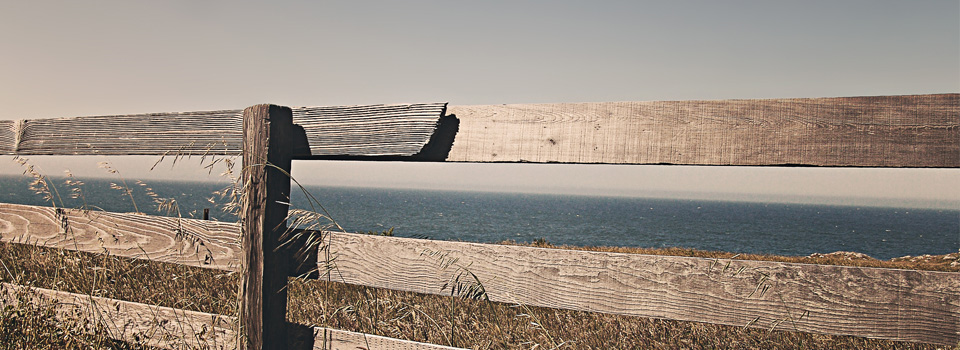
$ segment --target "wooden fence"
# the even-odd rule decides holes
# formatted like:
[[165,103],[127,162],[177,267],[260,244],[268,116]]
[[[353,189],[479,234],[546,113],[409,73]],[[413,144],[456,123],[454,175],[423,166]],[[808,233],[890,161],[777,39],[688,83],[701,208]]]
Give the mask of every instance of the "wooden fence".
[[[737,165],[761,166],[782,165],[868,167],[960,167],[960,94],[799,99],[465,106],[434,104],[299,108],[258,105],[242,111],[230,111],[10,121],[0,121],[0,154],[41,155],[110,154],[158,155],[193,154],[243,155],[243,214],[240,224],[7,204],[0,204],[0,233],[2,240],[241,272],[240,348],[251,349],[282,347],[288,334],[303,327],[285,323],[286,277],[298,273],[284,254],[272,254],[285,228],[290,181],[287,176],[293,159],[413,160],[418,161]],[[432,294],[441,294],[442,286],[467,273],[481,282],[490,300],[538,306],[669,319],[956,345],[960,339],[960,277],[958,273],[591,252],[334,233],[328,233],[326,244],[337,268],[330,278],[347,283]],[[37,295],[73,303],[80,310],[104,310],[130,333],[149,331],[222,349],[238,345],[230,317],[33,288]],[[441,349],[446,347],[316,327],[310,338],[315,348],[405,348]],[[6,295],[21,287],[3,284]],[[320,265],[331,257],[317,256]]]

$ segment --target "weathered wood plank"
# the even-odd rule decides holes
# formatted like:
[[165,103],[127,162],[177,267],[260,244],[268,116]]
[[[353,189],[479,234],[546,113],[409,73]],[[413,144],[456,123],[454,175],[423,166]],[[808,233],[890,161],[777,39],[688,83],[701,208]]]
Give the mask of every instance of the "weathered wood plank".
[[214,314],[136,303],[125,301],[46,289],[22,286],[0,282],[0,305],[15,305],[22,301],[35,303],[39,305],[56,305],[55,311],[59,317],[75,319],[86,319],[102,326],[110,338],[132,342],[142,341],[151,346],[172,349],[194,348],[217,349],[234,349],[235,343],[234,318]]
[[[332,242],[338,269],[348,283],[436,294],[450,293],[439,288],[459,272],[475,272],[493,300],[581,310],[727,324],[792,329],[794,322],[784,323],[788,315],[799,319],[796,328],[806,331],[955,344],[960,328],[958,309],[960,279],[956,273],[947,273],[740,261],[717,261],[693,258],[659,257],[566,251],[336,234]],[[65,210],[59,215],[54,208],[0,204],[0,232],[2,240],[201,266],[236,270],[238,229],[236,224],[129,214]],[[199,242],[176,239],[177,229],[190,234],[210,250],[211,259],[196,253]],[[61,230],[61,222],[67,222],[68,231]],[[454,264],[444,269],[441,265],[456,260]]]
[[[747,100],[634,102],[462,106],[450,106],[449,113],[459,118],[460,129],[447,160],[469,162],[538,162],[646,164],[859,166],[882,167],[960,167],[960,94],[929,95]],[[239,154],[240,111],[203,112],[15,121],[0,122],[0,154]],[[294,108],[294,122],[305,127],[313,158],[411,156],[423,150],[444,111],[445,104],[422,104]]]
[[13,154],[28,155],[148,155],[181,154],[186,155],[209,154],[239,154],[241,134],[239,111],[226,110],[221,111],[80,117],[68,118],[22,120],[14,132],[22,135],[17,144],[13,145]]
[[[348,283],[436,294],[450,293],[439,288],[464,266],[479,277],[493,300],[542,306],[737,325],[768,327],[779,322],[779,329],[791,329],[793,323],[782,323],[788,309],[804,315],[797,324],[798,330],[955,344],[960,328],[958,305],[960,279],[956,273],[946,273],[739,261],[714,261],[692,258],[656,257],[606,253],[572,252],[521,247],[509,247],[335,234],[332,242],[338,268]],[[55,208],[0,204],[0,235],[3,241],[37,245],[237,271],[239,251],[238,224],[67,209],[58,214]],[[441,263],[456,260],[456,264],[442,270]],[[182,237],[193,237],[197,240],[177,238],[178,229]]]
[[355,350],[359,349],[382,350],[457,350],[461,348],[417,342],[361,333],[332,329],[328,328],[316,327],[314,330],[315,337],[313,348],[319,350]]
[[287,304],[287,278],[291,269],[291,259],[286,253],[280,250],[282,237],[286,231],[286,221],[290,199],[292,150],[300,136],[292,121],[292,112],[289,108],[272,105],[256,105],[246,109],[243,114],[243,169],[242,174],[244,189],[241,200],[241,238],[242,254],[240,290],[239,294],[241,337],[238,348],[251,350],[272,349],[283,349],[287,333],[285,319]]
[[[57,315],[74,319],[85,318],[102,324],[112,338],[132,342],[144,339],[148,345],[170,349],[193,348],[218,349],[235,349],[235,317],[165,307],[40,288],[0,283],[0,305],[15,305],[22,301],[44,304],[57,304]],[[362,348],[384,350],[456,350],[457,348],[320,327],[314,327],[312,331],[312,348],[320,350],[354,350]]]
[[119,256],[225,270],[235,271],[239,270],[239,224],[233,223],[95,211],[91,211],[0,203],[0,237],[2,241],[97,253],[104,253]]
[[[494,301],[567,309],[742,326],[946,344],[957,344],[960,325],[960,274],[953,273],[815,265],[608,253],[426,240],[339,233],[331,233],[330,246],[334,268],[326,278],[347,283],[423,293],[451,295],[450,287],[458,284],[467,292],[478,280],[489,298]],[[319,258],[322,269],[324,255]]]
[[293,108],[294,123],[301,126],[305,129],[310,145],[311,153],[314,157],[331,156],[408,156],[418,153],[430,139],[446,107],[445,103],[426,104],[354,106],[326,107],[305,107]]
[[20,121],[4,120],[0,120],[0,154],[11,154],[16,150],[15,147],[18,143],[16,132],[19,130],[17,123]]
[[881,167],[960,167],[960,93],[925,95],[825,98],[587,103],[450,106],[448,112],[460,120],[459,130],[447,161],[468,162],[507,162],[722,165],[791,165]]
[[[242,110],[223,110],[217,111],[127,115],[0,121],[0,154],[44,155],[240,155],[242,139]],[[298,107],[293,109],[294,123],[302,125],[306,132],[312,154],[319,156],[358,157],[379,156],[410,156],[418,153],[429,140],[446,108],[444,103],[385,105],[312,107]]]

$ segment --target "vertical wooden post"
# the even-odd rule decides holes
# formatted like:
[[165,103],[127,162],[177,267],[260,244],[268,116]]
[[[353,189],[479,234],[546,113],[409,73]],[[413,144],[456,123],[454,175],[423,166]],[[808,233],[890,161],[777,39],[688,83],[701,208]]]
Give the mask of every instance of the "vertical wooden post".
[[292,113],[289,108],[265,104],[245,108],[243,115],[243,174],[244,188],[241,218],[243,255],[240,291],[240,327],[238,349],[254,350],[269,349],[282,349],[286,347],[286,324],[285,320],[287,295],[285,286],[289,272],[289,260],[286,255],[276,251],[286,227],[285,221],[288,211],[290,184],[291,152],[293,134]]

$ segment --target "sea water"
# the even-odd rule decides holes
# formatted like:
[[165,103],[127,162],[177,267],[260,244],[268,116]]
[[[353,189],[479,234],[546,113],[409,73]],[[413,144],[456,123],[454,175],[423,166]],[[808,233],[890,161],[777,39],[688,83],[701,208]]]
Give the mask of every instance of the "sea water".
[[[544,239],[553,244],[585,246],[682,247],[706,250],[797,256],[838,251],[855,251],[882,259],[911,255],[952,253],[960,250],[960,210],[840,206],[615,197],[357,188],[311,186],[306,189],[316,201],[312,205],[305,193],[294,187],[292,199],[293,208],[320,210],[320,204],[338,224],[349,231],[392,231],[396,236],[477,242],[496,242],[507,240],[522,242]],[[199,217],[205,207],[211,209],[211,219],[234,222],[237,218],[221,210],[224,200],[213,194],[229,184],[162,181],[128,182],[125,187],[120,180],[84,180],[82,198],[70,198],[71,188],[58,179],[53,181],[65,207],[85,207],[120,212],[133,212],[135,201],[139,211],[163,216],[146,190],[151,188],[158,198],[175,198],[182,217]],[[37,205],[51,205],[29,189],[30,178],[0,175],[0,202]],[[122,188],[129,188],[134,194],[133,202]],[[122,190],[109,188],[113,182]]]

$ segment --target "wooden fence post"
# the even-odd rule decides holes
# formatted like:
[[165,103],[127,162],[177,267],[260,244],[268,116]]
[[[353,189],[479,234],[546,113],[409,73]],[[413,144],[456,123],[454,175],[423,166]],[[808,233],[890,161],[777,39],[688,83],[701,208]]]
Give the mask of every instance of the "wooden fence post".
[[289,203],[291,158],[295,130],[293,126],[291,108],[263,104],[246,108],[243,113],[243,185],[241,223],[242,266],[239,298],[240,304],[238,349],[254,350],[267,349],[282,349],[286,347],[286,324],[285,319],[287,299],[286,284],[290,269],[288,255],[276,251],[285,230]]

